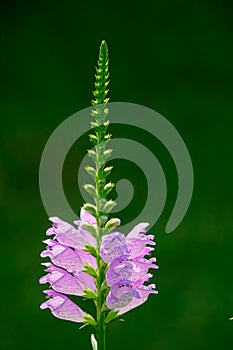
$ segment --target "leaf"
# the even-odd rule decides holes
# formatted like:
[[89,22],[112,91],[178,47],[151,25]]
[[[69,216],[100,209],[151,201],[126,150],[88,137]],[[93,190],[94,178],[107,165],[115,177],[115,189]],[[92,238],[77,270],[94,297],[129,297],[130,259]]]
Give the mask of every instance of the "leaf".
[[89,325],[87,324],[83,324],[83,325],[79,327],[79,330],[83,329],[85,327]]
[[92,224],[85,222],[86,223],[82,223],[78,226],[82,229],[89,232],[90,233],[95,237],[97,236],[96,227]]
[[102,305],[101,312],[109,311],[107,310],[109,310],[105,303]]
[[96,270],[90,265],[89,264],[85,264],[84,266],[84,270],[81,271],[84,272],[96,278],[97,276]]
[[91,253],[90,254],[96,258],[97,256],[97,251],[95,247],[91,246],[86,246],[84,250],[87,252]]
[[90,314],[86,313],[85,312],[84,319],[84,323],[88,325],[95,326],[96,326],[97,322],[96,321]]
[[97,299],[97,294],[92,290],[88,288],[85,288],[84,291],[84,295],[82,296],[86,299],[98,300]]
[[91,334],[91,341],[92,349],[94,350],[98,350],[97,342],[95,338],[94,334]]
[[116,312],[112,310],[108,313],[108,314],[105,320],[105,324],[108,324],[113,321],[117,319],[118,317],[117,312]]

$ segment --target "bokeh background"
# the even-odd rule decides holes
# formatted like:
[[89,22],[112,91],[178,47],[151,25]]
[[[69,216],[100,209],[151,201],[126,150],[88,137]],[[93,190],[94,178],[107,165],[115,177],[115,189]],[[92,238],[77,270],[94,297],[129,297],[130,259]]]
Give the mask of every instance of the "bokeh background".
[[[229,0],[175,1],[89,1],[47,1],[33,2],[23,1],[3,1],[1,5],[1,146],[0,191],[1,221],[1,286],[0,349],[78,349],[90,349],[88,328],[78,331],[78,325],[53,318],[48,311],[39,311],[39,305],[44,300],[38,280],[42,273],[40,253],[48,222],[39,194],[38,173],[40,158],[46,142],[53,130],[66,118],[77,111],[90,105],[93,78],[98,46],[102,39],[106,39],[110,47],[111,100],[138,103],[154,109],[163,115],[178,129],[190,152],[195,172],[195,186],[192,203],[184,220],[172,234],[165,234],[164,229],[177,193],[177,180],[175,167],[170,156],[161,144],[143,132],[117,126],[111,130],[115,137],[122,135],[136,139],[145,144],[161,162],[168,181],[168,197],[166,207],[158,223],[151,231],[156,233],[157,247],[156,254],[160,268],[155,279],[160,294],[125,316],[126,322],[112,324],[108,332],[108,349],[120,349],[198,350],[230,349],[233,342],[233,324],[228,319],[233,313],[232,247],[233,171],[232,161],[233,69],[233,4]],[[132,164],[125,165],[115,160],[114,181],[124,177],[133,180],[135,191],[134,202],[120,214],[123,221],[128,222],[141,210],[146,199],[147,187],[144,172]],[[68,200],[77,212],[82,202],[76,181],[78,164],[89,145],[86,135],[73,146],[64,168],[64,185]]]

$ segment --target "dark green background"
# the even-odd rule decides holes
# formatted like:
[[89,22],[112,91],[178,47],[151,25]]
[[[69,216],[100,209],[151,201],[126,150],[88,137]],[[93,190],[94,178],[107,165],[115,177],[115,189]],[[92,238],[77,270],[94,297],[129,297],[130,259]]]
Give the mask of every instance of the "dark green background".
[[[233,4],[228,0],[178,1],[169,0],[136,2],[132,1],[70,1],[6,2],[1,5],[1,147],[0,194],[1,216],[1,284],[0,349],[90,349],[88,328],[78,332],[77,325],[54,318],[48,311],[39,311],[39,305],[44,300],[38,280],[42,273],[40,253],[48,222],[40,198],[38,184],[38,172],[40,157],[47,139],[56,127],[71,114],[90,105],[94,68],[99,42],[105,38],[109,43],[111,62],[111,100],[138,103],[154,109],[163,115],[178,129],[190,152],[195,172],[195,188],[192,202],[188,212],[182,223],[172,234],[166,235],[164,230],[177,190],[175,167],[163,146],[143,133],[118,127],[112,128],[114,136],[137,137],[149,147],[161,162],[168,179],[168,201],[164,213],[153,231],[157,234],[157,256],[160,268],[155,279],[159,292],[159,296],[151,297],[147,303],[127,314],[125,323],[115,323],[108,330],[108,349],[149,349],[170,350],[231,349],[233,341],[233,324],[228,319],[233,313],[232,252],[233,243],[232,232],[232,174],[232,126],[233,100],[232,96],[233,58]],[[120,215],[124,221],[129,221],[142,207],[146,199],[146,184],[140,170],[132,167],[125,174],[125,166],[116,163],[113,178],[127,176],[135,180],[134,170],[139,173],[134,188],[143,195],[135,197],[133,205]],[[75,181],[76,164],[81,155],[73,151],[68,157],[64,173],[67,196],[75,208],[82,203]],[[83,153],[89,145],[84,137],[81,144]]]

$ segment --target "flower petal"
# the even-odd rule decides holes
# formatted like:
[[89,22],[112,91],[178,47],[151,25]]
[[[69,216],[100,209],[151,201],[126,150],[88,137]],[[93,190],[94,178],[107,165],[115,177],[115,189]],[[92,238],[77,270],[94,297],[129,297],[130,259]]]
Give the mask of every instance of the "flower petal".
[[45,271],[50,273],[45,276],[41,277],[39,281],[42,284],[46,283],[50,283],[50,285],[55,291],[66,294],[81,296],[84,294],[84,289],[87,287],[91,289],[95,286],[93,277],[81,272],[75,274],[75,277],[66,271],[55,266],[51,263],[43,263],[47,267]]
[[[44,241],[47,245],[46,249],[41,253],[41,257],[49,257],[54,264],[60,267],[65,269],[69,272],[81,272],[84,268],[85,264],[96,264],[95,258],[92,257],[89,253],[78,250],[79,249],[74,250],[59,243],[50,239]],[[94,269],[96,267],[93,265]]]
[[156,260],[156,258],[145,259],[140,256],[133,259],[131,259],[130,255],[123,255],[113,260],[108,269],[106,275],[106,281],[108,286],[112,286],[115,283],[121,280],[128,279],[133,281],[138,280],[142,277],[145,276],[150,268],[156,269],[159,267],[154,263]]
[[101,245],[100,254],[103,260],[107,263],[111,262],[116,258],[124,254],[128,254],[130,252],[127,246],[126,242],[125,237],[122,233],[118,232],[113,232],[113,233],[103,236]]
[[137,307],[147,301],[149,294],[158,294],[158,291],[154,290],[155,286],[154,284],[147,286],[143,286],[143,288],[139,288],[137,289],[141,297],[139,298],[141,299],[134,298],[129,304],[124,307],[120,309],[117,309],[119,315],[121,315],[131,310],[132,309]]
[[[144,253],[144,249],[146,248],[148,249],[147,245],[154,246],[156,243],[153,241],[154,237],[153,235],[147,235],[139,232],[146,232],[145,226],[146,227],[149,225],[145,223],[141,223],[136,226],[135,227],[126,237],[126,242],[130,250],[130,254],[132,258],[133,258],[140,255],[140,254]],[[150,250],[153,250],[152,246],[151,248],[150,246]]]
[[94,237],[88,232],[84,230],[81,230],[77,229],[70,224],[62,220],[57,217],[51,217],[50,219],[53,223],[53,227],[49,229],[46,231],[46,235],[50,235],[54,234],[58,242],[67,246],[75,248],[85,248],[86,245],[96,245],[96,241]]
[[140,223],[137,225],[128,233],[127,238],[137,238],[138,236],[141,232],[145,233],[147,232],[146,227],[150,226],[149,225],[149,223]]
[[109,309],[113,309],[118,310],[128,305],[133,299],[134,298],[140,298],[140,296],[136,289],[132,286],[131,281],[127,280],[123,280],[113,285],[108,295],[106,300],[106,304]]
[[85,314],[83,310],[80,308],[67,297],[59,293],[55,292],[51,290],[46,290],[43,292],[48,295],[49,299],[40,306],[41,309],[44,309],[49,308],[54,316],[58,318],[75,322],[83,322]]
[[96,219],[93,215],[88,212],[87,210],[81,209],[80,213],[80,217],[81,221],[86,222],[93,224],[97,224]]

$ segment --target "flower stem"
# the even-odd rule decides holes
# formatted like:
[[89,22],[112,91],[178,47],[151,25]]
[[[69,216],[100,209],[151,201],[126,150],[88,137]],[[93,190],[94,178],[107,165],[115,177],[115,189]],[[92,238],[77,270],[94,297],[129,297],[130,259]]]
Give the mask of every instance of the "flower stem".
[[97,281],[97,294],[98,298],[97,303],[97,334],[98,350],[105,350],[106,348],[106,339],[105,335],[106,333],[105,318],[105,314],[102,310],[103,304],[104,302],[103,293],[101,289],[103,281],[104,276],[103,271],[103,269],[101,269],[101,259],[99,255],[98,254],[97,261],[97,275],[98,273]]
[[109,59],[108,58],[108,48],[106,42],[102,41],[100,45],[95,78],[95,91],[93,91],[94,98],[92,101],[93,109],[90,114],[96,119],[91,124],[94,131],[94,134],[89,135],[95,146],[95,192],[94,197],[96,208],[97,230],[97,276],[96,280],[97,294],[96,308],[97,314],[97,328],[96,326],[97,333],[97,337],[98,350],[106,350],[106,338],[105,311],[103,310],[105,303],[106,294],[103,288],[103,283],[105,280],[105,271],[106,265],[102,259],[101,260],[100,251],[101,239],[103,232],[104,223],[101,210],[103,210],[101,206],[106,197],[104,187],[106,183],[106,175],[104,175],[104,168],[107,158],[107,154],[111,154],[111,150],[106,150],[106,143],[110,140],[111,136],[107,131],[109,123],[106,119],[108,112],[107,104],[109,100],[107,96],[108,92],[109,77],[108,66]]

